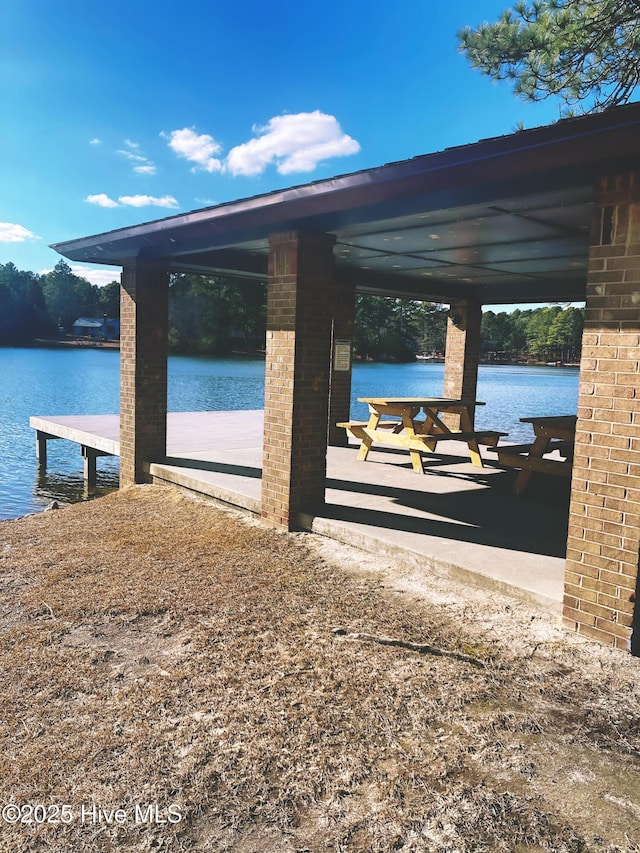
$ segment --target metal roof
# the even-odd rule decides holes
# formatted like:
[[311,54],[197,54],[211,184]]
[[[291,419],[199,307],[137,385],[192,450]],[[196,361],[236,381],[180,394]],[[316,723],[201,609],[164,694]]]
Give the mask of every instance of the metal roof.
[[335,257],[339,277],[355,282],[358,291],[445,301],[470,296],[485,304],[581,300],[585,297],[589,231],[597,183],[602,175],[637,168],[640,160],[640,103],[599,114],[563,120],[553,124],[369,169],[54,245],[53,249],[73,261],[120,265],[134,256],[165,261],[173,271],[233,274],[247,278],[267,278],[268,234],[293,229],[327,232],[336,235]]

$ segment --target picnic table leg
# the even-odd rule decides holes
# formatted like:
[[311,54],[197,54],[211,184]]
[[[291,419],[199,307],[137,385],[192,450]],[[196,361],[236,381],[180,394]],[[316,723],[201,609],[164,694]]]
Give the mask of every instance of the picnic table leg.
[[[529,483],[534,472],[528,469],[521,469],[516,479],[514,486],[514,492],[519,495],[525,491]],[[529,452],[528,457],[534,457],[541,458],[548,447],[549,439],[544,436],[536,436],[533,444]]]
[[426,407],[424,409],[425,415],[425,419],[416,430],[416,434],[424,435],[435,434],[445,434],[450,432],[449,428],[442,422],[438,416],[436,411]]
[[[364,461],[366,460],[373,441],[369,436],[365,435],[362,440],[361,446],[358,451],[357,458],[358,461]],[[367,428],[374,430],[376,429],[381,419],[381,415],[375,412],[371,412]]]
[[413,470],[417,473],[424,474],[424,466],[422,456],[420,451],[416,450],[410,449],[410,454]]
[[[477,439],[471,439],[467,442],[470,459],[473,465],[477,467],[483,468],[483,463]],[[464,406],[460,412],[460,421],[461,431],[472,433],[474,429],[468,407]]]
[[[412,437],[416,435],[415,423],[414,420],[420,409],[413,409],[409,412],[403,413],[402,418],[404,431],[407,436]],[[413,469],[417,473],[424,474],[424,466],[421,451],[409,447],[409,451]]]
[[470,459],[473,465],[477,467],[483,468],[483,461],[480,452],[478,442],[476,439],[472,439],[467,442],[468,446],[469,453]]

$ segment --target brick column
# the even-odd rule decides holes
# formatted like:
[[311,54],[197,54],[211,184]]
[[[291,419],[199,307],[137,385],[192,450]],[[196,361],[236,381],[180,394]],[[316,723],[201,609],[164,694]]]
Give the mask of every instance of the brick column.
[[262,517],[276,527],[292,529],[296,526],[298,513],[303,510],[312,511],[324,503],[326,460],[333,287],[333,236],[287,232],[270,236],[265,383],[265,424],[262,487]]
[[[447,398],[460,399],[467,401],[474,401],[476,397],[478,366],[480,351],[480,334],[482,315],[481,305],[471,300],[461,300],[451,304],[447,328],[443,396]],[[459,415],[444,415],[443,420],[451,427],[459,428]]]
[[351,344],[351,359],[353,348],[354,322],[355,316],[355,286],[342,282],[336,282],[334,291],[333,306],[332,353],[332,366],[330,380],[328,441],[330,446],[347,446],[348,438],[345,429],[335,427],[336,422],[341,422],[350,420],[351,386],[352,371],[350,366],[348,370],[343,370],[339,359],[336,364],[336,342],[348,340]]
[[601,180],[592,229],[579,392],[579,404],[571,496],[565,584],[564,623],[580,633],[617,647],[628,648],[631,637],[640,542],[640,177],[628,174]]
[[166,456],[167,373],[168,291],[168,275],[165,268],[133,259],[124,263],[121,281],[120,397],[120,486],[145,481],[142,463]]

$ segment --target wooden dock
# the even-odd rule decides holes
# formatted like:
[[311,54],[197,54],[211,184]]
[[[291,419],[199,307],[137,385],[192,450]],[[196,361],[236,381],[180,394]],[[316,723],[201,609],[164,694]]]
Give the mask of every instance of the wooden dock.
[[93,415],[46,417],[31,416],[29,425],[36,430],[36,455],[41,472],[47,469],[47,445],[50,440],[65,439],[79,444],[84,461],[84,477],[87,485],[96,485],[96,461],[99,456],[119,456],[120,451],[119,436],[119,415],[111,414],[107,415]]
[[[247,446],[262,446],[263,418],[262,409],[241,412],[172,412],[167,415],[167,458],[193,457],[206,459],[206,452],[222,448],[237,449]],[[64,439],[79,444],[84,462],[84,476],[88,485],[94,485],[96,480],[96,461],[99,456],[120,456],[119,427],[119,414],[97,415],[31,416],[29,425],[36,430],[36,455],[41,469],[47,469],[47,445],[50,440]],[[238,431],[238,418],[241,414],[244,428]]]

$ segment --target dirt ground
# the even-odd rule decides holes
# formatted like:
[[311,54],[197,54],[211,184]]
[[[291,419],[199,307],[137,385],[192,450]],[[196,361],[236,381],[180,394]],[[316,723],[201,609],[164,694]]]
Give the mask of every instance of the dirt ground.
[[559,851],[640,851],[640,660],[564,633],[551,618],[512,599],[419,575],[400,564],[375,565],[369,555],[310,534],[279,534],[238,515],[166,488],[143,486],[57,511],[0,523],[0,851],[231,851],[235,853],[284,853],[320,851]]

